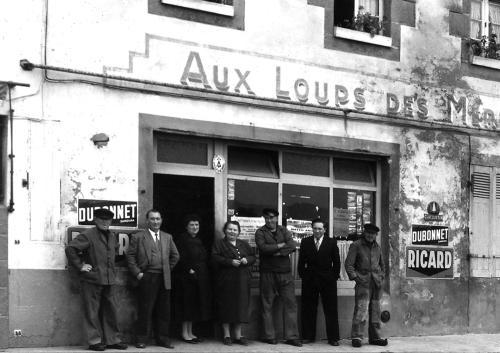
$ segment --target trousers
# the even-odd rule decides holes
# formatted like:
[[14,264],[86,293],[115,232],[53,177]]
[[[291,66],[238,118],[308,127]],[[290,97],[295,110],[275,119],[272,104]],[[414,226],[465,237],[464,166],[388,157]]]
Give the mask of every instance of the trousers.
[[380,338],[380,304],[381,288],[377,286],[373,280],[371,280],[367,287],[356,284],[355,289],[355,303],[352,326],[351,338],[363,339],[367,321],[368,319],[368,334],[369,340],[372,340]]
[[115,285],[100,285],[89,283],[85,281],[81,281],[81,293],[84,309],[84,327],[87,334],[87,340],[89,345],[97,344],[102,342],[107,345],[117,344],[121,341],[118,336],[117,304],[115,294]]
[[162,273],[151,273],[145,272],[142,279],[139,282],[139,286],[138,317],[136,325],[136,337],[138,342],[147,343],[153,331],[156,340],[167,341],[169,334],[170,312],[170,290],[165,289],[164,281]]
[[295,286],[293,277],[290,272],[286,273],[262,272],[260,275],[260,289],[262,309],[263,333],[265,339],[275,339],[275,329],[273,319],[273,306],[275,298],[278,296],[283,300],[283,315],[284,340],[299,339],[297,321],[297,305],[295,295]]

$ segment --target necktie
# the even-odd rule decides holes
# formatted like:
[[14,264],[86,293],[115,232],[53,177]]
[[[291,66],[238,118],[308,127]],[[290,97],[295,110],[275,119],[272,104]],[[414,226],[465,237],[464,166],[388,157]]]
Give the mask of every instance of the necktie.
[[157,246],[159,242],[159,237],[158,233],[155,233],[155,242]]
[[318,239],[315,240],[316,244],[316,249],[319,251],[320,244]]

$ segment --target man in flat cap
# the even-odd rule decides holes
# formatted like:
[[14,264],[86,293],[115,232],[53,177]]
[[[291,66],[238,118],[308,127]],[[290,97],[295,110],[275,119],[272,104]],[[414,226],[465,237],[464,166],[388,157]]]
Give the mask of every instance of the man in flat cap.
[[95,226],[81,233],[71,240],[65,250],[70,265],[78,270],[81,286],[81,294],[84,308],[84,325],[90,350],[103,351],[107,348],[125,350],[128,346],[122,342],[118,336],[117,309],[117,302],[115,294],[115,284],[116,280],[115,259],[118,248],[118,243],[115,234],[109,230],[114,214],[106,209],[95,209],[94,214],[94,220]]
[[260,293],[262,305],[262,313],[264,337],[262,341],[271,344],[277,344],[273,319],[273,306],[274,300],[278,294],[283,302],[283,307],[284,313],[280,314],[284,321],[283,326],[285,343],[298,347],[302,346],[298,333],[297,320],[297,307],[295,295],[295,290],[294,279],[291,272],[291,264],[289,256],[292,252],[296,251],[297,244],[293,239],[291,233],[285,228],[278,225],[278,211],[274,209],[266,208],[263,211],[265,225],[259,228],[255,234],[255,241],[259,250],[260,264]]
[[363,237],[351,244],[345,262],[346,271],[350,279],[355,281],[355,303],[352,326],[351,337],[353,347],[361,347],[366,324],[368,319],[368,330],[369,344],[384,346],[388,344],[387,340],[380,337],[380,300],[382,284],[385,272],[384,265],[379,244],[375,241],[379,228],[373,224],[365,224],[364,227]]

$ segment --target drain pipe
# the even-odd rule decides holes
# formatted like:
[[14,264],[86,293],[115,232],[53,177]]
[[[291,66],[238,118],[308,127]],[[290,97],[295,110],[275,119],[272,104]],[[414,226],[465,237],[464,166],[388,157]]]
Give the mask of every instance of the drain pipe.
[[30,87],[30,84],[8,81],[0,81],[0,85],[5,84],[8,88],[9,112],[10,136],[10,152],[8,156],[10,160],[10,197],[8,209],[8,212],[12,213],[14,210],[14,157],[15,157],[13,149],[13,115],[14,111],[12,108],[12,102],[11,91],[15,86]]

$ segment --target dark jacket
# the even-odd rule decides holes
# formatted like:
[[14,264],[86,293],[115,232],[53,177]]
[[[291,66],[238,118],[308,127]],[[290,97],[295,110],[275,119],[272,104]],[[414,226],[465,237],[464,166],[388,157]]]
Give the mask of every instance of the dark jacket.
[[[141,272],[146,272],[151,264],[153,246],[156,246],[150,233],[149,230],[145,230],[132,235],[130,243],[126,255],[128,266],[134,278]],[[162,266],[165,289],[171,289],[171,271],[179,260],[179,253],[173,240],[171,234],[161,231],[160,232],[161,255],[162,261]]]
[[335,238],[329,238],[326,234],[324,236],[318,252],[316,248],[314,236],[309,236],[301,240],[298,264],[298,272],[300,277],[304,280],[312,279],[318,281],[319,283],[330,280],[337,280],[340,275],[340,258],[336,240]]
[[[115,233],[108,231],[107,235],[94,227],[79,234],[69,242],[65,250],[69,264],[78,271],[80,279],[90,283],[102,285],[110,285],[115,284],[116,278],[115,261],[115,257],[118,252],[118,242]],[[92,265],[92,270],[89,272],[81,272],[80,270],[84,263]]]
[[[286,273],[291,271],[291,264],[289,254],[296,251],[297,244],[293,239],[291,233],[285,228],[278,225],[276,231],[276,236],[274,236],[269,228],[264,225],[255,232],[255,242],[259,250],[260,266],[260,272],[269,272]],[[285,246],[279,249],[277,243],[285,243]]]
[[363,238],[352,243],[349,248],[348,254],[345,261],[346,272],[351,280],[355,280],[358,285],[369,286],[370,280],[372,279],[378,287],[381,287],[385,274],[385,270],[380,247],[376,241],[369,243]]

